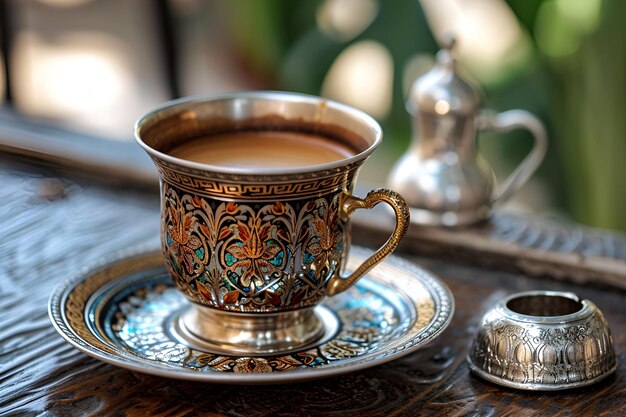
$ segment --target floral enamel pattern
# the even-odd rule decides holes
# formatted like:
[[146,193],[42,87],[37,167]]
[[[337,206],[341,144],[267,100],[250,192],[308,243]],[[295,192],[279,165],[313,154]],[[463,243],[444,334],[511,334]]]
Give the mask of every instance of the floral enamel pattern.
[[193,196],[164,183],[162,241],[168,268],[178,288],[195,302],[225,310],[248,311],[280,311],[296,309],[317,304],[325,294],[325,284],[338,270],[342,253],[345,223],[338,218],[338,194],[300,201],[243,204]]
[[164,362],[200,372],[252,373],[269,373],[291,371],[301,368],[316,368],[349,359],[353,359],[377,350],[386,345],[397,336],[403,327],[398,313],[390,302],[381,295],[363,288],[352,288],[341,296],[334,298],[328,302],[332,309],[338,314],[343,325],[341,331],[332,339],[320,345],[297,352],[275,356],[236,356],[218,354],[192,348],[170,338],[160,325],[166,318],[186,304],[178,291],[166,284],[160,283],[147,290],[143,289],[130,293],[113,307],[116,311],[112,316],[111,328],[117,340],[127,351],[158,362]]

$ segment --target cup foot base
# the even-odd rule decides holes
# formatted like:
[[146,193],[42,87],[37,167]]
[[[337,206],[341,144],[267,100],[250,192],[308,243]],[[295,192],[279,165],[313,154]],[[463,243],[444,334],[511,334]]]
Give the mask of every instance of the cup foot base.
[[309,348],[332,338],[339,330],[339,321],[333,312],[324,306],[287,312],[251,314],[247,313],[225,312],[194,304],[181,311],[173,320],[170,327],[174,337],[190,347],[226,355],[280,355]]

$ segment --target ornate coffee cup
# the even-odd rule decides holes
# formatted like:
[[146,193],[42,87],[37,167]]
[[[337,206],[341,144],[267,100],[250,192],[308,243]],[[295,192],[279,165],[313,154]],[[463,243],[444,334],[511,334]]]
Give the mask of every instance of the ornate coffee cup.
[[[261,354],[288,351],[313,343],[323,337],[325,330],[322,309],[316,307],[326,295],[332,296],[349,288],[365,273],[395,249],[409,225],[409,211],[402,197],[389,189],[373,190],[363,199],[351,195],[359,167],[381,142],[383,133],[375,120],[360,111],[322,98],[297,94],[276,92],[250,92],[200,98],[182,99],[167,103],[141,118],[136,124],[135,135],[138,142],[154,161],[160,176],[161,192],[161,226],[162,248],[168,269],[176,286],[192,301],[192,307],[183,312],[175,327],[187,341],[229,353]],[[209,137],[219,132],[248,132],[267,131],[307,132],[327,138],[353,150],[353,154],[339,160],[319,165],[285,168],[237,168],[199,163],[171,156],[171,150],[198,137]],[[343,276],[350,243],[349,217],[357,208],[371,208],[380,202],[388,203],[396,214],[396,227],[387,242],[348,277]]]

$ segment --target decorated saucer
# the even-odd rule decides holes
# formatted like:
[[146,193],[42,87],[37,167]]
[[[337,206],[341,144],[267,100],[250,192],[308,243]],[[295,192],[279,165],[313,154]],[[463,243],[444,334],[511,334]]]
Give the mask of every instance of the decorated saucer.
[[[330,377],[374,366],[411,353],[436,338],[448,325],[453,315],[454,303],[450,290],[432,273],[393,255],[372,270],[351,289],[325,300],[319,308],[326,320],[335,324],[328,326],[330,333],[317,343],[299,350],[278,355],[252,357],[213,351],[187,343],[179,335],[175,326],[176,318],[188,305],[187,299],[174,287],[164,266],[160,251],[127,253],[90,268],[59,286],[50,299],[49,312],[53,324],[62,337],[81,351],[97,359],[131,370],[171,378],[219,383],[244,384],[281,383]],[[358,266],[372,252],[353,246],[346,269]]]

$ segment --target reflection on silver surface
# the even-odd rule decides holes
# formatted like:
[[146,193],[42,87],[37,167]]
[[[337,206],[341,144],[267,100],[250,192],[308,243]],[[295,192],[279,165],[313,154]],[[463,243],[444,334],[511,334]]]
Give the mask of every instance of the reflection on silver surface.
[[179,340],[187,345],[224,354],[264,355],[290,352],[309,348],[335,335],[339,326],[339,321],[331,310],[322,306],[312,308],[272,314],[252,314],[224,312],[198,305],[193,305],[188,307],[174,319],[173,325]]
[[599,309],[590,300],[580,300],[574,293],[550,291],[532,291],[512,295],[498,304],[484,315],[481,321],[476,339],[468,357],[470,369],[479,376],[497,384],[525,390],[558,390],[575,388],[592,384],[606,377],[615,371],[617,365],[611,336],[608,325]]
[[[451,49],[455,41],[450,37],[437,56],[437,63],[433,69],[415,81],[406,102],[407,111],[412,115],[413,137],[410,147],[393,168],[389,180],[389,186],[401,193],[411,208],[411,221],[416,224],[436,226],[458,226],[467,225],[487,219],[494,204],[503,202],[509,198],[527,181],[537,168],[545,155],[547,144],[546,133],[540,121],[530,113],[520,110],[513,110],[498,114],[480,110],[482,98],[478,89],[457,74]],[[504,182],[498,187],[493,170],[477,152],[475,137],[478,129],[486,129],[503,132],[519,128],[526,129],[534,136],[535,144],[530,153]]]

